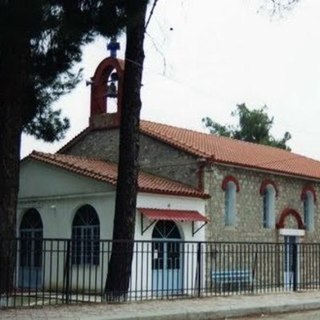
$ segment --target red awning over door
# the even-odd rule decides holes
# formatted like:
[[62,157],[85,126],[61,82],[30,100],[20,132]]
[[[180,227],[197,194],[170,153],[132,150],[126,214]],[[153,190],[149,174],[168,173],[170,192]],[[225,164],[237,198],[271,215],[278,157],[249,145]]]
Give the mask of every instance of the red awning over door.
[[182,221],[199,221],[208,222],[208,218],[202,215],[197,211],[187,210],[181,210],[161,209],[139,208],[138,209],[143,215],[152,220],[161,220]]

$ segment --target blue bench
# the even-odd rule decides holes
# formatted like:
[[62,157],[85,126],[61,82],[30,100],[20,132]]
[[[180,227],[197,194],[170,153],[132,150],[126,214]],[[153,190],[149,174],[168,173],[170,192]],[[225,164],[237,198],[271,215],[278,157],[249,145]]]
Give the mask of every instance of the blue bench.
[[236,291],[242,290],[249,289],[252,283],[252,274],[250,270],[225,270],[223,271],[216,271],[212,272],[212,278],[213,284],[218,286],[217,287],[222,291],[233,291],[238,290]]

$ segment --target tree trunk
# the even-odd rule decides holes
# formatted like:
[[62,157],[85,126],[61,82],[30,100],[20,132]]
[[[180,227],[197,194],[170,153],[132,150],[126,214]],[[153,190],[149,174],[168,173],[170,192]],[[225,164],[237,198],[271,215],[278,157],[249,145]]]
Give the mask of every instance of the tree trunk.
[[113,239],[112,252],[109,264],[105,291],[107,300],[125,300],[128,292],[131,270],[135,224],[138,171],[139,137],[139,129],[141,102],[140,95],[144,56],[143,46],[145,29],[146,3],[141,5],[139,9],[130,7],[138,7],[133,4],[127,4],[127,11],[128,22],[126,30],[127,40],[126,46],[124,79],[123,102],[121,118],[119,154],[118,175],[115,214],[113,232]]
[[[14,282],[13,280],[14,276],[15,265],[16,245],[15,241],[16,237],[16,219],[17,197],[19,186],[19,171],[20,143],[21,129],[19,123],[19,116],[14,111],[14,106],[5,107],[1,104],[0,129],[0,204],[0,295],[4,293],[10,295]],[[3,117],[4,111],[7,111],[7,117]]]
[[0,295],[4,293],[9,295],[13,287],[13,279],[15,267],[16,243],[15,244],[16,234],[16,220],[17,198],[19,186],[19,170],[20,148],[20,140],[22,128],[20,114],[18,105],[21,106],[19,97],[15,93],[16,99],[11,96],[14,102],[10,103],[1,101],[0,106],[0,195]]
[[0,135],[0,296],[4,294],[10,295],[14,285],[14,279],[16,248],[16,219],[17,201],[19,185],[20,142],[23,124],[22,115],[24,103],[27,99],[26,89],[28,86],[28,64],[29,42],[26,37],[18,37],[7,35],[2,35],[0,46]]

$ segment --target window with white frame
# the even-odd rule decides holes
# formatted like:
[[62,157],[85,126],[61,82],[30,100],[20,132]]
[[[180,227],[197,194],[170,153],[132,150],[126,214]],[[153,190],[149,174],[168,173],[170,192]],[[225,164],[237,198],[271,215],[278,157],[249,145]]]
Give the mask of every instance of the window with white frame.
[[306,191],[305,194],[303,201],[304,221],[306,229],[310,231],[314,230],[314,210],[315,206],[314,201],[315,201],[313,193],[310,191]]
[[265,187],[265,188],[263,192],[263,227],[266,228],[273,228],[275,224],[275,203],[276,191],[273,185],[269,184]]
[[85,264],[98,265],[99,263],[99,251],[100,229],[100,224],[98,216],[95,210],[92,206],[88,205],[84,205],[78,209],[73,220],[72,229],[72,264],[79,265],[87,265]]
[[229,181],[226,183],[225,190],[225,207],[224,220],[225,226],[235,226],[236,224],[236,199],[237,187],[234,181]]

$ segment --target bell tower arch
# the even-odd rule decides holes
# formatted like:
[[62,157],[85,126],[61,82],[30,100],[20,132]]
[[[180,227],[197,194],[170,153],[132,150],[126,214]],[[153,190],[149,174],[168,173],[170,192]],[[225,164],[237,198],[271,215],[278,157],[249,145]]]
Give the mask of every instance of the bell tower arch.
[[[94,75],[88,83],[91,87],[90,116],[89,124],[91,128],[116,127],[120,125],[121,110],[123,93],[124,61],[116,58],[115,49],[111,49],[111,57],[106,58],[100,62],[94,74]],[[114,39],[108,44],[108,50],[111,45],[119,45]]]

